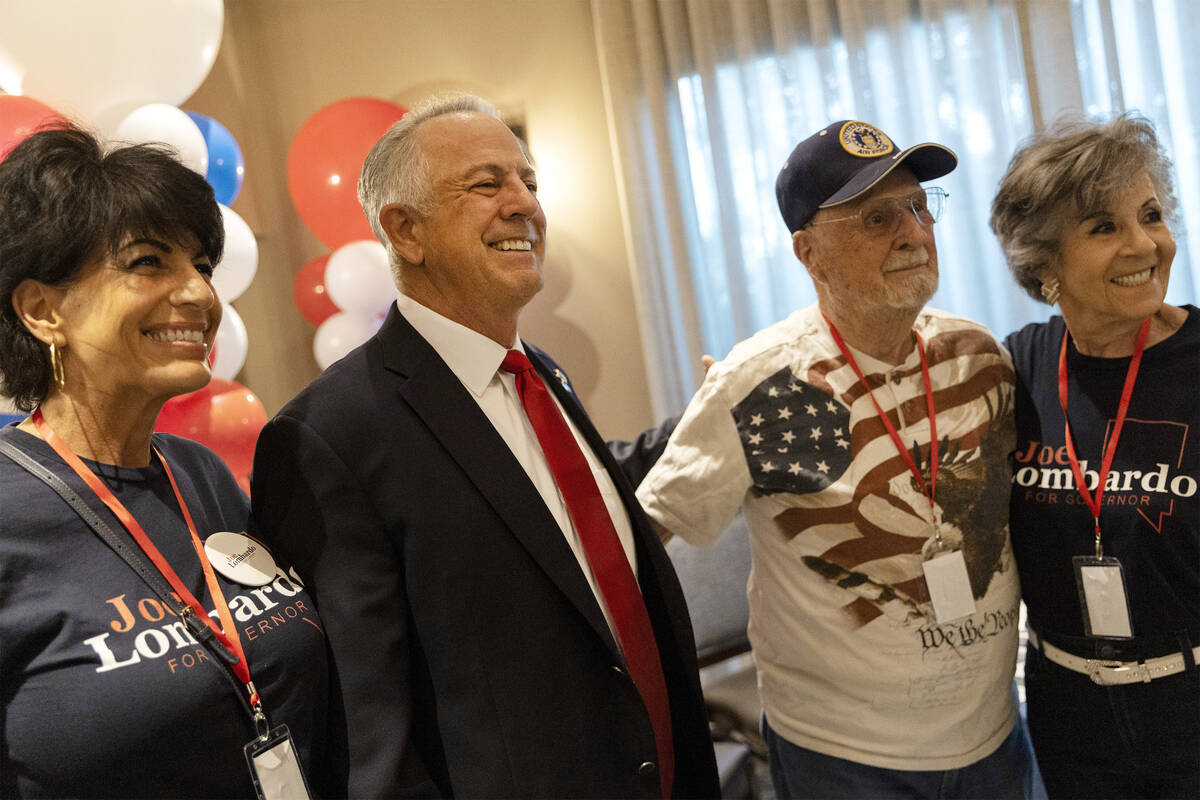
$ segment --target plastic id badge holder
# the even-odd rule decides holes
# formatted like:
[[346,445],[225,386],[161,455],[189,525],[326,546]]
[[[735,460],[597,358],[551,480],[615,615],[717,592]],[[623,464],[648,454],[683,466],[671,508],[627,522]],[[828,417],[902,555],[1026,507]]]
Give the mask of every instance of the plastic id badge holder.
[[936,619],[940,625],[974,614],[976,608],[962,550],[950,550],[923,562],[922,566]]
[[304,776],[300,768],[297,751],[286,725],[280,725],[271,730],[265,739],[257,737],[244,747],[253,785],[259,800],[309,800],[311,796]]
[[1080,601],[1085,634],[1090,637],[1129,639],[1133,637],[1127,592],[1122,566],[1115,557],[1075,556],[1073,562]]

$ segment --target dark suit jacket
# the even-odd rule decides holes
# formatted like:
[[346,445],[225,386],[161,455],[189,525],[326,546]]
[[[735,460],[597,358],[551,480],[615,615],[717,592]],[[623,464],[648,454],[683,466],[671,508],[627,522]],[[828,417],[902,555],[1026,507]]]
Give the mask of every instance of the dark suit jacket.
[[[638,768],[657,759],[650,720],[579,565],[540,496],[477,403],[427,342],[394,308],[377,335],[306,387],[262,432],[255,457],[252,497],[259,535],[299,570],[325,623],[339,692],[331,718],[344,721],[344,730],[330,732],[345,748],[317,787],[355,797],[407,796],[512,797],[652,797],[659,791],[657,775]],[[693,633],[673,568],[621,472],[573,394],[564,388],[546,354],[527,346],[530,358],[611,474],[634,524],[640,583],[656,636],[671,701],[676,763],[675,796],[718,796],[714,758],[697,676]]]

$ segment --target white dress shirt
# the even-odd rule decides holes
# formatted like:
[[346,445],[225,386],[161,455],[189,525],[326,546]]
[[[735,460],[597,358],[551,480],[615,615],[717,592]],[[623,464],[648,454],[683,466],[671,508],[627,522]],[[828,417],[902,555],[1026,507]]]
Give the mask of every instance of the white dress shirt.
[[[499,369],[508,350],[488,337],[449,319],[402,294],[396,302],[400,313],[434,349],[476,401],[525,471],[556,521],[576,558],[619,645],[619,640],[612,618],[587,559],[581,540],[570,518],[567,507],[516,390],[515,376]],[[624,551],[636,578],[637,566],[631,522],[609,474],[567,414],[563,416],[591,469]],[[511,348],[525,352],[519,337]],[[551,391],[551,396],[562,413],[561,404]]]

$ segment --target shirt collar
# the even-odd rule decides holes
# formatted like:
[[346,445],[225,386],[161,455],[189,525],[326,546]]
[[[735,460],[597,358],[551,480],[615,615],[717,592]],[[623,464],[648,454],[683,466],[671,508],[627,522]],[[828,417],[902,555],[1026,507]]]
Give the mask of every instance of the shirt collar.
[[908,370],[916,367],[919,371],[920,356],[914,339],[911,347],[905,357],[904,361],[898,364],[892,364],[877,358],[846,343],[848,348],[864,374],[871,374],[875,373],[887,375],[896,370]]
[[[434,311],[401,293],[397,301],[397,308],[401,314],[434,349],[464,386],[477,397],[481,396],[499,369],[508,350],[491,339]],[[519,337],[512,348],[525,353]]]

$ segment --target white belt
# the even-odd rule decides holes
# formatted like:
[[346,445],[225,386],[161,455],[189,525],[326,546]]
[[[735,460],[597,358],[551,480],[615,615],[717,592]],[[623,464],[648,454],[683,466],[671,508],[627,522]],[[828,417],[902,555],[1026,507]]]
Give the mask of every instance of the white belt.
[[[1139,682],[1149,683],[1153,679],[1183,672],[1186,666],[1183,652],[1136,662],[1126,662],[1079,657],[1058,648],[1048,642],[1040,641],[1034,630],[1028,629],[1029,643],[1041,650],[1047,659],[1070,670],[1089,676],[1094,683],[1105,686],[1129,684]],[[1192,649],[1193,663],[1200,663],[1200,645]]]

